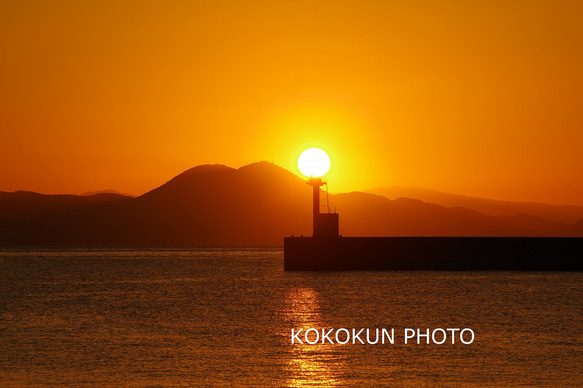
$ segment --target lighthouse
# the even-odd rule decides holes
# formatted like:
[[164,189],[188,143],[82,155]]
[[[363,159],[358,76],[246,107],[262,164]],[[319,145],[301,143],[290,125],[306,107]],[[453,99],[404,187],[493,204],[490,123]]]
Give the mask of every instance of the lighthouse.
[[325,183],[321,177],[309,177],[307,184],[313,187],[313,237],[339,237],[339,220],[338,213],[331,213],[329,208],[327,205],[327,212],[323,213],[320,212],[320,200],[321,188]]
[[[325,176],[330,167],[330,160],[325,152],[314,147],[303,152],[298,161],[298,166],[313,191],[313,237],[284,237],[284,271],[387,270],[460,271],[493,270],[562,271],[581,271],[583,267],[580,257],[583,250],[583,237],[470,237],[460,236],[442,237],[438,236],[344,237],[339,235],[338,213],[331,213],[328,201],[328,186]],[[327,202],[322,206],[322,197]]]
[[300,155],[298,162],[298,166],[300,170],[308,179],[307,184],[313,187],[313,237],[339,237],[339,218],[337,213],[332,213],[329,206],[326,206],[326,212],[321,213],[320,198],[322,191],[321,187],[325,185],[326,189],[325,193],[327,199],[327,186],[326,182],[322,177],[328,172],[330,165],[330,160],[327,154],[319,148],[310,148]]

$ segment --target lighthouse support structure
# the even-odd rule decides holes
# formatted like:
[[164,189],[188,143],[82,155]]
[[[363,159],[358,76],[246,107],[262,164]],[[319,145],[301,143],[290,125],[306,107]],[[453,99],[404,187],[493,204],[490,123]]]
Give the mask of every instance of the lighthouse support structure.
[[320,213],[320,188],[324,183],[321,177],[309,177],[307,184],[313,187],[313,237],[339,237],[339,219],[337,213]]

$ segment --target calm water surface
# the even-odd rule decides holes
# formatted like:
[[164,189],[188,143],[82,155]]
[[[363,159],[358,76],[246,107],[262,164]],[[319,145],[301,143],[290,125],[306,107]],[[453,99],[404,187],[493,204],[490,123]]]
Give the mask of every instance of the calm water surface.
[[[475,272],[337,272],[331,273],[283,272],[283,250],[86,250],[0,251],[0,386],[339,386],[482,386],[583,386],[583,273]],[[373,345],[291,345],[291,329],[310,328],[395,328],[395,345]],[[476,337],[472,344],[403,344],[403,328],[466,328],[474,329]]]

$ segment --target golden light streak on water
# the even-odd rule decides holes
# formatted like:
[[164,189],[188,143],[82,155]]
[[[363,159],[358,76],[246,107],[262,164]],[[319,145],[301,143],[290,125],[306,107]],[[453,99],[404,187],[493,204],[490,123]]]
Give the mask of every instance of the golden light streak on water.
[[[305,343],[292,345],[290,339],[290,351],[286,366],[287,379],[285,385],[291,387],[330,386],[342,386],[342,374],[346,366],[342,356],[338,353],[334,347],[339,345],[324,344],[320,343],[312,345]],[[300,338],[304,339],[304,333],[311,328],[316,328],[321,334],[321,329],[330,327],[322,319],[318,294],[313,288],[295,288],[286,294],[285,303],[287,307],[284,311],[287,318],[291,323],[290,327],[297,331],[303,329]],[[315,335],[309,337],[311,341],[315,340]]]

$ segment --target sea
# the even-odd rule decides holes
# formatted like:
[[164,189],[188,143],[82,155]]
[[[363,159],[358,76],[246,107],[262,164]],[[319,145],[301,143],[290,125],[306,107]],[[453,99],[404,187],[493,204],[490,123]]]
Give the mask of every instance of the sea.
[[[482,271],[478,272],[361,271],[349,272],[284,272],[282,249],[132,249],[0,250],[0,387],[87,387],[334,387],[583,387],[583,273]],[[393,333],[392,344],[388,335],[376,343],[357,331]]]

